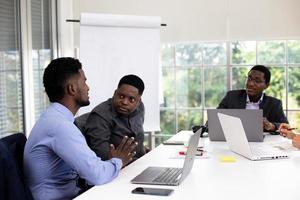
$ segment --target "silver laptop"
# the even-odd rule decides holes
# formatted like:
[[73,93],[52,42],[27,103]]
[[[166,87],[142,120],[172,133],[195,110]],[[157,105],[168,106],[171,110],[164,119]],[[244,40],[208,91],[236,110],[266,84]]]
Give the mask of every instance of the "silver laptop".
[[225,139],[217,113],[221,113],[233,116],[240,118],[244,127],[248,141],[251,142],[262,142],[264,137],[263,134],[263,111],[261,110],[257,110],[237,109],[209,109],[207,110],[208,120],[208,134],[211,141],[225,141]]
[[180,184],[187,176],[190,172],[192,168],[200,136],[201,130],[200,128],[195,134],[190,137],[186,155],[184,163],[183,168],[161,167],[149,167],[147,168],[141,173],[133,179],[132,178],[131,183],[138,184],[164,185],[176,186]]
[[250,144],[247,139],[246,136],[243,125],[240,118],[220,113],[218,113],[218,116],[228,145],[231,150],[232,151],[245,157],[251,160],[264,160],[275,159],[288,158],[288,155],[276,149],[266,145],[263,143],[252,143]]

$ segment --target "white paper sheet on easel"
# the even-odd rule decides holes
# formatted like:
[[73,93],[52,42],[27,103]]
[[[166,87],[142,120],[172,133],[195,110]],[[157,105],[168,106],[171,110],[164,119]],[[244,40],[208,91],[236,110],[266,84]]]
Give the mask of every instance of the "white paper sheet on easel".
[[81,108],[79,112],[83,113],[91,111],[95,106],[113,96],[114,91],[117,87],[118,82],[122,76],[129,74],[135,74],[142,78],[145,84],[145,90],[142,99],[146,108],[144,127],[145,131],[160,131],[159,112],[159,103],[162,96],[160,88],[160,77],[161,73],[160,66],[160,17],[152,17],[130,16],[118,15],[96,14],[86,13],[81,15],[80,38],[80,60],[83,64],[83,68],[86,74],[88,84],[90,88],[90,106]]

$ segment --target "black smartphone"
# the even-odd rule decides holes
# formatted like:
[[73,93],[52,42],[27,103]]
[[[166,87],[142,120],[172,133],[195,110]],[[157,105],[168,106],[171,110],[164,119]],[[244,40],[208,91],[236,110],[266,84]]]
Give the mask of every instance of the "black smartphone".
[[132,189],[132,193],[137,194],[143,194],[152,195],[167,196],[171,194],[174,190],[172,189],[155,188],[140,187],[138,187],[133,190]]

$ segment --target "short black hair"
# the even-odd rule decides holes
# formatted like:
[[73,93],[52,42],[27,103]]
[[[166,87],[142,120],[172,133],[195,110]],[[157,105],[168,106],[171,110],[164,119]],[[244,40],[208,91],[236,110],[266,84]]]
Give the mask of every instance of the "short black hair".
[[58,58],[51,61],[50,63],[46,68],[44,72],[43,79],[43,83],[50,102],[56,102],[60,100],[64,97],[64,87],[67,80],[75,75],[77,75],[80,73],[79,70],[82,69],[82,65],[78,59],[76,59],[69,57],[61,57],[63,58]]
[[138,89],[139,95],[142,95],[144,90],[144,81],[143,83],[142,79],[135,75],[131,74],[129,75],[127,75],[121,78],[118,84],[118,88],[123,84],[127,84],[132,86]]
[[270,71],[266,66],[262,65],[257,65],[253,66],[250,70],[250,71],[254,70],[259,71],[263,73],[264,73],[264,77],[266,84],[269,84],[270,83],[271,75]]

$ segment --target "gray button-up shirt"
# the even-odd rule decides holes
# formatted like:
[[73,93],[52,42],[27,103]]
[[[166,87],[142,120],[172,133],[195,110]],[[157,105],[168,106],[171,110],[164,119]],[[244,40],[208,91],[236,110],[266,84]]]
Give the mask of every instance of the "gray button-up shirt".
[[83,132],[91,149],[100,157],[105,160],[109,159],[110,151],[110,144],[112,144],[116,147],[119,145],[125,135],[129,137],[134,137],[138,144],[136,151],[135,160],[145,154],[144,145],[143,147],[144,137],[144,132],[143,128],[144,118],[144,106],[142,101],[135,111],[128,116],[123,116],[117,113],[114,108],[112,98],[111,98],[106,101],[100,104],[93,109],[89,115],[83,128]]

